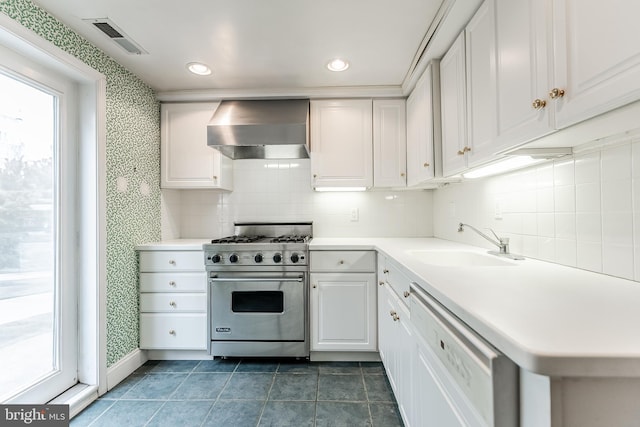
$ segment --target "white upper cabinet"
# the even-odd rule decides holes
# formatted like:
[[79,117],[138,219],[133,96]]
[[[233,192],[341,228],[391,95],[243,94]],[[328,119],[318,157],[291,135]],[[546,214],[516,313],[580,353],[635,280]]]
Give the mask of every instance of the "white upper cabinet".
[[495,34],[495,19],[494,0],[486,0],[478,10],[467,26],[465,32],[466,54],[467,100],[467,119],[468,127],[467,162],[470,167],[483,163],[491,159],[495,152],[495,144],[497,133],[496,100]]
[[640,2],[627,0],[613,0],[604,2],[597,0],[554,0],[553,5],[554,50],[556,54],[554,61],[554,85],[550,89],[564,90],[564,95],[552,101],[555,105],[557,126],[561,128],[640,99],[640,27],[637,20],[640,15]]
[[550,89],[550,61],[548,49],[549,43],[548,30],[550,21],[548,17],[551,9],[550,0],[495,0],[496,26],[496,71],[497,97],[497,133],[496,150],[530,140],[551,132],[554,128],[553,109],[549,104],[548,93]]
[[374,187],[380,188],[391,187],[406,187],[406,101],[401,99],[373,100],[373,137]]
[[407,100],[407,186],[415,186],[426,182],[436,177],[436,171],[434,159],[434,147],[440,145],[440,114],[439,67],[436,60],[428,65]]
[[161,188],[187,189],[204,188],[232,190],[233,184],[232,160],[220,154],[220,152],[207,146],[207,125],[220,103],[187,103],[161,104]]
[[467,140],[466,107],[465,43],[465,34],[461,33],[440,62],[441,111],[442,129],[442,140],[443,176],[447,177],[461,172],[466,169],[466,154],[468,150]]
[[317,187],[365,187],[369,188],[373,186],[372,112],[372,100],[312,100],[310,104],[311,155],[312,186]]

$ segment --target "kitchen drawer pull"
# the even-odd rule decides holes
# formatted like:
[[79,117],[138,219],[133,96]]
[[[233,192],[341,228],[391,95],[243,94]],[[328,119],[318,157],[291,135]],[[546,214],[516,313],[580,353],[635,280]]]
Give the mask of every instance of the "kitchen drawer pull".
[[176,333],[174,329],[170,329],[169,332],[169,334],[175,336],[176,334]]
[[549,93],[549,96],[553,99],[555,99],[563,97],[565,95],[565,91],[562,89],[557,88],[553,88]]
[[384,281],[379,281],[379,285],[382,286],[384,285]]
[[344,263],[344,260],[340,260],[339,263],[341,265],[345,264]]
[[407,298],[410,296],[410,292],[408,291],[404,291],[403,295],[406,299]]
[[389,272],[389,270],[388,269],[384,269],[383,272],[383,274],[388,274]]
[[177,286],[176,285],[176,282],[174,281],[169,281],[169,285],[173,287]]
[[174,260],[169,260],[169,264],[172,265],[176,266],[174,265],[176,265],[176,261]]
[[170,303],[169,301],[169,305],[174,308],[176,308],[176,303],[175,301],[171,301]]

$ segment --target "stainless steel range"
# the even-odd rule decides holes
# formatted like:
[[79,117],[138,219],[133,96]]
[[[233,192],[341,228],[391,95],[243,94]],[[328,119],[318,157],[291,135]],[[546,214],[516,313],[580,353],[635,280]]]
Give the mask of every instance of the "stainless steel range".
[[298,222],[294,223],[235,223],[234,236],[213,240],[211,244],[204,244],[205,264],[208,276],[208,322],[209,354],[216,356],[257,357],[309,357],[309,336],[308,243],[312,235],[312,222]]

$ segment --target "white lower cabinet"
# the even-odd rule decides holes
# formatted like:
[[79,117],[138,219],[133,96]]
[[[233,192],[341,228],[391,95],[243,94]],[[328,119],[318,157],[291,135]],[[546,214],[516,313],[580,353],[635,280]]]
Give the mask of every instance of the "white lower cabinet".
[[412,385],[414,381],[413,375],[414,341],[414,334],[411,326],[409,309],[400,300],[388,284],[382,282],[379,286],[379,303],[378,307],[379,329],[379,348],[380,356],[396,399],[405,427],[415,425],[413,421],[414,417],[412,412],[415,408],[413,401]]
[[377,351],[377,336],[375,252],[371,251],[310,251],[310,282],[311,286],[310,299],[311,351]]
[[139,252],[140,288],[140,348],[150,350],[207,350],[207,295],[206,290],[207,282],[204,264],[204,256],[202,251],[184,251],[147,250]]

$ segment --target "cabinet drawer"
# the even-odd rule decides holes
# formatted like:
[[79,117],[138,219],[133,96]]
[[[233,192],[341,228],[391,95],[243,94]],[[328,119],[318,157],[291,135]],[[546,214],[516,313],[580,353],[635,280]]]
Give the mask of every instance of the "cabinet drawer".
[[375,251],[310,251],[310,270],[320,272],[340,272],[344,271],[355,272],[376,272],[376,255]]
[[178,313],[157,314],[153,313],[142,313],[140,316],[140,349],[183,349],[206,350],[207,346],[206,338],[207,332],[207,317],[206,313],[197,314],[193,313],[188,314]]
[[204,256],[203,251],[140,251],[139,256],[139,271],[144,272],[185,271],[205,271]]
[[197,273],[140,273],[140,292],[206,292],[207,279],[206,272]]
[[405,305],[409,305],[409,296],[411,279],[403,272],[403,270],[387,259],[386,268],[385,281],[387,282]]
[[140,312],[206,312],[207,306],[207,302],[206,293],[142,293],[140,296]]

